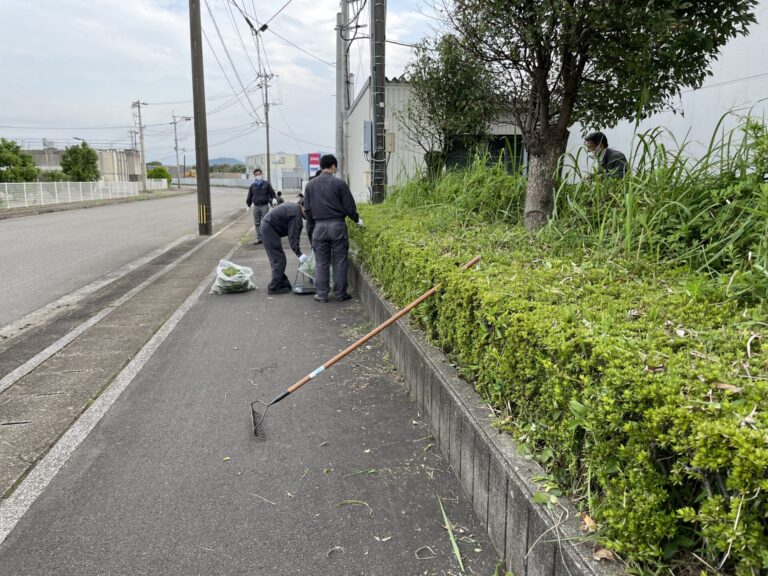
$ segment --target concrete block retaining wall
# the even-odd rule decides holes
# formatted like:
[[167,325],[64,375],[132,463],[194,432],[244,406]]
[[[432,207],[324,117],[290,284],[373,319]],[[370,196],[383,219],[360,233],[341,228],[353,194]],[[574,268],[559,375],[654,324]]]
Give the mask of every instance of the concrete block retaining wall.
[[[428,343],[420,331],[410,326],[408,319],[404,318],[380,334],[394,364],[403,376],[439,447],[459,480],[479,519],[485,525],[490,540],[514,576],[613,576],[623,572],[614,564],[600,563],[592,558],[592,543],[583,541],[577,511],[566,499],[560,498],[559,505],[548,508],[533,501],[533,495],[540,490],[531,479],[545,473],[537,464],[518,455],[513,441],[507,434],[501,434],[491,426],[492,411],[481,400],[471,385],[462,379],[440,351]],[[369,277],[356,266],[350,266],[350,283],[372,321],[377,325],[393,315],[396,310],[382,298]]]

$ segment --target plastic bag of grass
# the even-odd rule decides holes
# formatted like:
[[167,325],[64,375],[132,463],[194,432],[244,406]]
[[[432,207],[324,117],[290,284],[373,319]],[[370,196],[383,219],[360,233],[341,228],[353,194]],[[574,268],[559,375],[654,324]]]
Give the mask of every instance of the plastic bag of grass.
[[[298,270],[309,278],[313,281],[316,279],[316,263],[315,254],[313,250],[310,252],[306,261],[298,267]],[[334,276],[334,270],[332,262],[329,267],[329,276],[331,283]]]
[[250,267],[241,266],[225,260],[221,260],[216,271],[216,279],[210,292],[212,294],[221,294],[245,292],[257,288],[250,280],[253,271]]
[[313,250],[309,254],[305,262],[298,267],[299,271],[314,281],[316,274],[316,265],[315,254]]

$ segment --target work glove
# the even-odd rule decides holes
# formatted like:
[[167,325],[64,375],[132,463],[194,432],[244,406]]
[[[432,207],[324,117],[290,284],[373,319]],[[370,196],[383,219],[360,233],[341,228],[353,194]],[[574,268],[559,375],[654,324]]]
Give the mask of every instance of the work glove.
[[277,205],[277,202],[274,198],[271,202],[271,206],[274,207],[278,206]]
[[298,258],[300,264],[303,264],[308,258],[305,254],[301,254]]
[[359,219],[357,223],[357,225],[361,228],[365,227],[362,219]]

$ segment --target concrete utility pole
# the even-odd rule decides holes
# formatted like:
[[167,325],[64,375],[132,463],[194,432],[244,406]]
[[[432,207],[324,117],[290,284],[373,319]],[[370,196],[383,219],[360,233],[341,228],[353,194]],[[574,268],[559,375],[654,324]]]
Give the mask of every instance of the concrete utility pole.
[[174,127],[174,138],[175,146],[174,146],[176,158],[176,167],[177,185],[177,189],[180,189],[180,176],[179,153],[178,142],[177,129],[177,125],[179,121],[187,121],[192,120],[192,117],[186,116],[178,117],[174,115],[172,110],[172,116],[173,120],[172,123]]
[[212,235],[212,218],[211,207],[207,129],[202,41],[200,6],[200,0],[189,0],[191,50],[194,112],[197,190],[199,235]]
[[137,108],[138,114],[140,149],[140,155],[142,192],[147,193],[146,184],[147,177],[146,174],[146,166],[144,150],[144,142],[143,127],[141,113],[141,106],[147,104],[138,100],[132,103],[132,107]]
[[380,203],[384,201],[386,186],[386,163],[384,126],[385,118],[385,52],[386,0],[371,0],[371,82],[373,138],[373,152],[371,156],[372,191],[371,203]]
[[266,169],[266,179],[271,182],[271,160],[269,110],[270,106],[268,93],[269,81],[275,76],[263,70],[259,46],[259,33],[266,31],[269,27],[265,24],[260,27],[258,31],[252,28],[254,34],[256,39],[257,57],[259,70],[257,77],[260,82],[259,86],[263,92],[263,103],[265,118],[266,142],[266,158],[267,162]]
[[263,79],[264,101],[265,127],[266,135],[266,148],[267,164],[266,168],[267,176],[267,180],[271,182],[271,161],[270,138],[269,108],[270,108],[268,92],[269,84],[269,80],[274,76],[270,74],[264,74],[259,76]]
[[[345,179],[344,136],[344,93],[346,89],[345,85],[344,66],[344,56],[345,44],[344,40],[347,24],[343,17],[343,13],[337,13],[336,40],[336,148],[336,155],[338,166],[338,177]],[[346,0],[341,0],[342,7],[346,5]]]

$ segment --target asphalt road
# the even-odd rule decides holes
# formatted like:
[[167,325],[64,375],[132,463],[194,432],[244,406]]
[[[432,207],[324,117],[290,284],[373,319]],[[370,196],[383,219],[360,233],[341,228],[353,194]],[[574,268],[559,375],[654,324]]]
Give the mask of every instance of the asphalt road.
[[[196,195],[190,195],[37,215],[0,221],[0,295],[0,328],[138,258],[185,235],[198,233]],[[245,206],[246,190],[213,189],[212,194],[212,212],[215,220]]]
[[[467,574],[491,576],[497,558],[448,464],[434,445],[424,421],[375,339],[269,410],[265,425],[266,442],[252,437],[249,402],[257,398],[269,400],[370,329],[357,300],[319,304],[304,295],[267,296],[268,266],[263,248],[246,245],[232,259],[254,268],[257,290],[243,294],[202,296],[75,452],[0,547],[0,573],[18,575],[264,575],[456,575],[461,574],[438,503],[439,496],[456,531]],[[288,254],[289,270],[295,270],[296,257]]]

